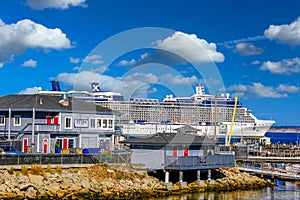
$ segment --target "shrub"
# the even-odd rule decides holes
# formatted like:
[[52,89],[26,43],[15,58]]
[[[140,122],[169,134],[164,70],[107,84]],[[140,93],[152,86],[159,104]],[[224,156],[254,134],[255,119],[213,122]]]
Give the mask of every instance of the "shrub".
[[31,174],[38,175],[44,175],[45,173],[42,167],[36,164],[35,164],[31,166],[31,171],[30,169]]
[[8,173],[11,174],[15,173],[14,172],[14,169],[11,167],[12,168],[8,169]]
[[46,172],[52,174],[53,172],[53,170],[50,165],[47,165],[46,169],[45,170]]
[[28,175],[28,168],[24,165],[21,166],[21,171],[22,175]]

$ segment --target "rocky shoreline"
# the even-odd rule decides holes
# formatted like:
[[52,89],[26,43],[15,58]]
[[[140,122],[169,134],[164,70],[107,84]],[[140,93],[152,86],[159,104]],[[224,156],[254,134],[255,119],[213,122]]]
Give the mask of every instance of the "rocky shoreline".
[[0,170],[0,199],[92,199],[139,199],[147,197],[157,197],[168,196],[172,194],[177,194],[210,191],[221,191],[259,189],[275,185],[265,180],[240,171],[236,168],[226,169],[219,169],[219,172],[223,173],[225,177],[211,181],[196,181],[183,186],[183,183],[175,183],[172,187],[168,189],[167,184],[158,180],[158,179],[148,175],[145,171],[139,171],[123,166],[106,166],[98,164],[89,167],[83,168],[63,169],[59,167],[53,169],[49,166],[43,169],[41,166],[35,165],[30,167],[24,166],[19,170],[12,168],[5,170]]

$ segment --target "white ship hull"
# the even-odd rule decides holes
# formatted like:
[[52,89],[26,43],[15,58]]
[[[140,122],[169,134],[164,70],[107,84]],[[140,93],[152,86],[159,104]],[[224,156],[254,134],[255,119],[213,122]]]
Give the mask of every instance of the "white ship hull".
[[[126,136],[131,136],[136,137],[148,135],[158,133],[158,132],[173,133],[178,132],[175,130],[185,125],[186,124],[166,124],[146,123],[142,124],[130,123],[127,124],[122,124],[122,134]],[[263,137],[270,128],[274,123],[274,121],[264,120],[259,120],[259,123],[234,123],[232,130],[231,138],[256,138]],[[230,134],[230,130],[231,124],[230,122],[223,122],[222,125],[218,125],[215,127],[212,125],[209,126],[205,125],[198,125],[188,124],[191,126],[198,129],[197,134],[200,135],[205,135],[213,137],[215,133],[217,138],[224,138]]]

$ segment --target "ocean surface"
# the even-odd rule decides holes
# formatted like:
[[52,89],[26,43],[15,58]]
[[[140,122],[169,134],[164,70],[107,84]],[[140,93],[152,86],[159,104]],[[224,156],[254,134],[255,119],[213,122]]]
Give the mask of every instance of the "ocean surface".
[[268,200],[300,200],[300,182],[288,182],[277,180],[274,181],[278,186],[274,188],[267,188],[260,190],[237,191],[223,192],[210,192],[189,194],[179,195],[175,195],[163,198],[153,198],[150,200],[261,200],[259,199]]
[[267,137],[270,137],[272,145],[273,144],[300,144],[300,133],[282,133],[268,132],[264,135]]

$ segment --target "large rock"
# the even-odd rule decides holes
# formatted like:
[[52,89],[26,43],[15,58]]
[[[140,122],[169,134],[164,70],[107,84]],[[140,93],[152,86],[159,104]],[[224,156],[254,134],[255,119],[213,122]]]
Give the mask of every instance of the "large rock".
[[83,177],[83,179],[81,181],[81,186],[84,188],[90,188],[90,182],[88,178],[89,177]]
[[25,195],[26,197],[27,198],[32,199],[36,198],[37,192],[34,188],[35,187],[29,187],[26,191]]
[[60,184],[58,183],[54,183],[49,185],[48,185],[45,187],[47,191],[48,191],[53,194],[55,194],[58,190],[60,188]]
[[28,177],[31,183],[37,185],[41,186],[41,185],[45,184],[43,182],[44,177],[43,179],[43,176],[37,175],[28,174]]

